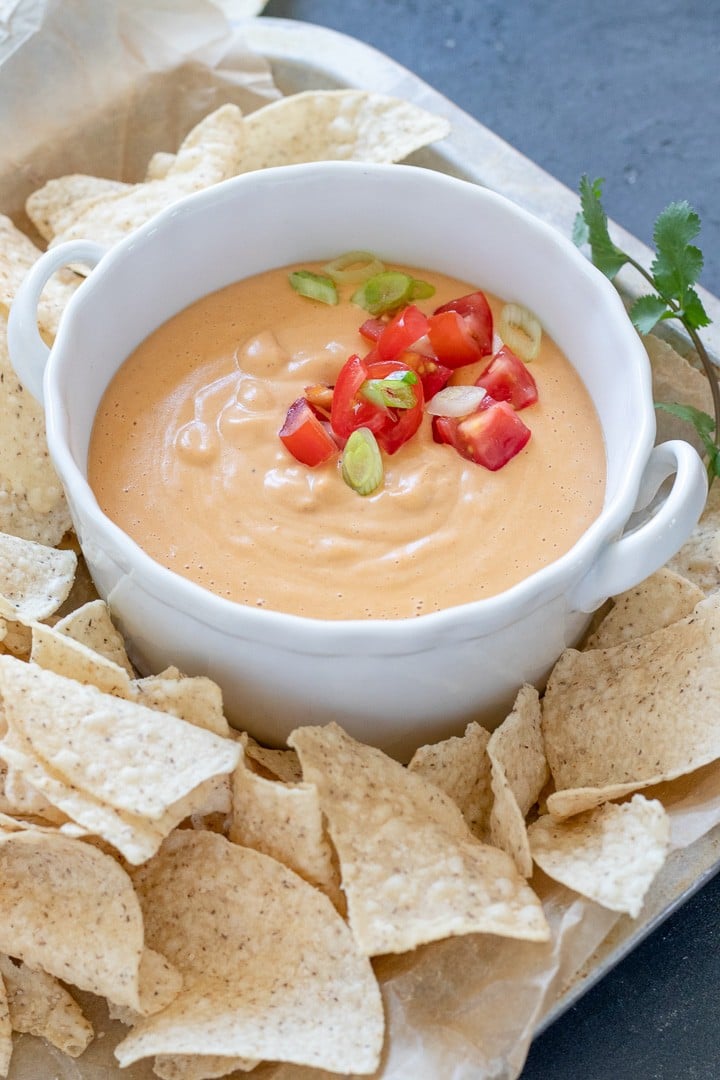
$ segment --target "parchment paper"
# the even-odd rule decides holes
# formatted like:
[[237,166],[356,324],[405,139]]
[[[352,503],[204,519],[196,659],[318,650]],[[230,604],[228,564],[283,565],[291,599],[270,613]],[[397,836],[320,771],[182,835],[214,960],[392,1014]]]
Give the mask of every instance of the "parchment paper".
[[[242,21],[232,26],[227,17],[257,12],[263,4],[233,0],[154,0],[144,3],[131,0],[0,0],[0,209],[31,233],[23,211],[25,197],[50,177],[76,171],[133,181],[141,178],[154,150],[175,150],[186,132],[203,116],[228,99],[247,112],[279,96],[266,61],[242,47]],[[475,935],[434,943],[406,956],[382,958],[375,965],[383,987],[389,1029],[384,1062],[377,1076],[389,1080],[512,1080],[520,1075],[530,1041],[540,1019],[614,927],[620,917],[552,883],[538,872],[532,883],[542,898],[554,937],[546,946]],[[76,1062],[28,1035],[17,1038],[10,1080],[118,1080],[149,1080],[153,1075],[150,1062],[119,1070],[111,1051],[126,1029],[109,1019],[103,1002],[77,993],[99,1036]],[[720,821],[720,766],[716,765],[659,790],[671,811],[673,848],[688,845]],[[251,1074],[259,1080],[314,1080],[331,1075],[293,1066],[265,1064]]]

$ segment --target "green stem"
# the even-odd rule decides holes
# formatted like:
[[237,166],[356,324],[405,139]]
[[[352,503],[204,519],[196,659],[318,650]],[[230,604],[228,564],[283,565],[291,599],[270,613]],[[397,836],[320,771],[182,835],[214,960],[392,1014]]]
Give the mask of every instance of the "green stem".
[[718,382],[718,373],[694,327],[688,323],[680,312],[680,306],[673,300],[663,295],[658,289],[650,273],[640,264],[631,257],[627,256],[628,263],[634,267],[658,294],[663,301],[679,320],[685,328],[699,357],[701,363],[709,382],[712,396],[715,425],[715,438],[717,443],[720,430],[720,386]]

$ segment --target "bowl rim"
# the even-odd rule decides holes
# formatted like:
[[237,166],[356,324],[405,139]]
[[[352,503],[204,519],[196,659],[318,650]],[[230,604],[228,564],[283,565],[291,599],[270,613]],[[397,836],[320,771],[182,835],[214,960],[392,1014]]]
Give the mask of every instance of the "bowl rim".
[[[46,426],[51,457],[68,494],[71,512],[77,504],[81,521],[92,521],[94,546],[115,553],[114,559],[131,565],[133,579],[156,600],[208,627],[239,638],[278,642],[278,630],[294,631],[292,651],[307,653],[332,650],[342,635],[343,653],[356,644],[380,652],[429,650],[440,635],[461,640],[478,638],[518,620],[542,604],[561,595],[589,571],[603,546],[621,533],[636,504],[643,469],[654,442],[656,430],[649,361],[616,287],[557,229],[503,195],[479,185],[423,166],[336,161],[286,165],[245,173],[186,196],[164,209],[112,247],[70,300],[62,316],[44,375]],[[130,257],[147,237],[177,226],[183,217],[232,198],[246,186],[316,176],[324,181],[342,182],[342,175],[363,173],[376,176],[407,177],[408,183],[420,182],[475,190],[477,198],[508,208],[523,225],[539,232],[592,283],[613,319],[627,330],[628,353],[633,355],[642,395],[638,401],[637,430],[617,492],[568,551],[499,594],[411,617],[387,619],[328,619],[253,607],[220,596],[159,563],[103,513],[88,482],[70,450],[67,414],[62,405],[61,363],[74,312],[90,304],[104,272]],[[413,639],[406,649],[401,646],[402,639]]]

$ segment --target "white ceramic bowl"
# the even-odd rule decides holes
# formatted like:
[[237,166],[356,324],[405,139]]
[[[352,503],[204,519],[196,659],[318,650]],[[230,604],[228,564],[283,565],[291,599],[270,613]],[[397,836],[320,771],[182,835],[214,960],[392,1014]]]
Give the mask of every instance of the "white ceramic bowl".
[[[505,199],[477,186],[417,167],[323,163],[253,172],[182,200],[105,254],[97,245],[75,240],[47,252],[32,270],[13,305],[9,330],[10,356],[23,382],[45,403],[50,452],[66,490],[77,533],[96,585],[128,638],[133,659],[145,673],[173,663],[189,673],[206,673],[221,685],[231,720],[276,745],[298,724],[338,720],[356,736],[404,758],[421,743],[462,731],[472,717],[496,723],[524,681],[540,683],[561,651],[579,638],[592,611],[611,595],[631,587],[665,562],[685,541],[700,514],[706,495],[705,471],[694,449],[679,441],[653,449],[655,426],[648,359],[613,286],[562,236]],[[101,512],[86,479],[88,443],[96,409],[111,378],[128,354],[158,325],[196,299],[247,275],[298,261],[324,258],[355,248],[371,249],[392,262],[433,268],[531,307],[580,373],[599,413],[607,449],[607,494],[602,512],[569,553],[500,595],[409,620],[329,622],[251,608],[222,599],[155,563]],[[66,309],[50,358],[35,325],[38,294],[54,268],[80,262],[97,265]],[[647,512],[634,514],[631,532],[621,535],[634,511],[647,505],[670,474],[675,478]]]

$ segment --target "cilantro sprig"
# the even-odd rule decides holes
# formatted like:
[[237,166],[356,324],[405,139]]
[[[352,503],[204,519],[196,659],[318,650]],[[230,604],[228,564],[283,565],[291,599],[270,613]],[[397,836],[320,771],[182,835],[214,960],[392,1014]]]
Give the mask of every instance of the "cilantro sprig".
[[579,185],[581,210],[575,221],[572,238],[579,247],[589,243],[593,264],[612,281],[623,266],[630,265],[648,282],[653,291],[636,299],[629,310],[631,320],[641,334],[649,334],[660,321],[678,319],[688,333],[709,381],[713,402],[714,417],[693,407],[674,403],[659,403],[655,406],[692,423],[707,453],[709,481],[720,475],[720,389],[717,372],[698,334],[710,321],[695,287],[703,267],[703,254],[692,242],[700,232],[700,217],[686,201],[673,202],[660,213],[654,227],[655,256],[648,270],[615,244],[610,236],[607,216],[602,204],[602,179],[591,180],[584,174]]

